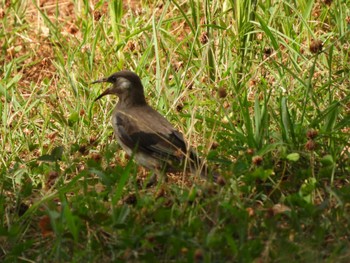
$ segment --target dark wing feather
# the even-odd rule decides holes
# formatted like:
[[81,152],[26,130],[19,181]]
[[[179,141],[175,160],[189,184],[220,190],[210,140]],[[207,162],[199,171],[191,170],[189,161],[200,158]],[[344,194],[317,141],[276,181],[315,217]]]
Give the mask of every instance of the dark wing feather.
[[113,125],[117,135],[121,142],[132,151],[136,150],[166,164],[167,169],[174,168],[176,171],[184,165],[184,159],[188,160],[188,167],[192,172],[197,171],[197,168],[202,167],[201,174],[204,177],[208,171],[206,166],[193,150],[187,148],[182,134],[178,131],[162,116],[157,112],[147,105],[141,108],[133,108],[125,110],[115,109]]
[[126,113],[120,110],[116,115],[115,129],[117,129],[117,133],[121,141],[128,147],[133,150],[137,149],[137,150],[161,160],[166,161],[173,161],[180,162],[186,157],[186,146],[182,134],[174,129],[161,115],[154,111],[150,117],[149,111],[141,111],[141,116],[133,114],[133,111]]

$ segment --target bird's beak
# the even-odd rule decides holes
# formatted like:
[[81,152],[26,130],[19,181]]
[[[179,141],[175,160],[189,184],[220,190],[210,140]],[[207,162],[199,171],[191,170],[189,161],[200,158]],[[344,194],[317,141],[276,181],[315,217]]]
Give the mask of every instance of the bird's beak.
[[108,82],[108,78],[103,78],[92,82],[91,84],[101,83],[106,82]]
[[[101,98],[106,95],[111,94],[111,91],[112,87],[111,87],[107,89],[94,100],[95,101],[99,100]],[[91,84],[101,83],[108,82],[108,78],[103,78],[92,82]]]
[[94,100],[95,101],[99,100],[101,98],[106,95],[111,94],[112,94],[112,87],[111,87],[107,89]]

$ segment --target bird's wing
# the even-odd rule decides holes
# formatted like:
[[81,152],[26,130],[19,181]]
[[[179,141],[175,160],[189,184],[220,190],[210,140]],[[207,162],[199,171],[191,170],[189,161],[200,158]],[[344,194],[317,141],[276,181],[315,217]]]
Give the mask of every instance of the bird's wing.
[[122,142],[124,144],[132,150],[136,149],[157,158],[165,161],[172,160],[180,161],[186,157],[186,146],[182,134],[173,128],[171,124],[162,116],[158,112],[145,108],[145,111],[138,111],[137,114],[132,111],[118,111],[115,117],[116,119],[114,123],[115,127],[117,130],[117,135]]

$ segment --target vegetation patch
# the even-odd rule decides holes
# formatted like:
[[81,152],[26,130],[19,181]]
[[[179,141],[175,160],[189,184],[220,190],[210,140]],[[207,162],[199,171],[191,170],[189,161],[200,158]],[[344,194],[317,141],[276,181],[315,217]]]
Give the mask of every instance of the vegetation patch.
[[[350,77],[350,20],[349,1],[174,1],[18,1],[2,0],[0,7],[0,112],[0,262],[241,262],[347,262],[350,255],[350,188],[349,184],[350,166],[350,102],[349,97]],[[153,173],[139,166],[125,154],[114,138],[110,117],[116,101],[113,97],[93,102],[105,87],[90,85],[92,81],[124,69],[135,71],[143,82],[147,101],[183,133],[186,139],[218,174],[217,181],[199,179],[184,173],[169,174],[155,186],[148,188],[145,183]]]

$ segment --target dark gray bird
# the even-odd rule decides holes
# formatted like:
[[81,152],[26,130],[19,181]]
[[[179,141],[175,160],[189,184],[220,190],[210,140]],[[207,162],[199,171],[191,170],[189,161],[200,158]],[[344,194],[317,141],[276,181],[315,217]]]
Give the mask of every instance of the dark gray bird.
[[138,75],[130,71],[120,71],[108,77],[93,82],[91,84],[107,82],[113,84],[94,100],[98,100],[104,96],[110,94],[119,96],[119,100],[112,114],[112,123],[117,141],[130,157],[133,155],[137,163],[145,167],[154,171],[157,176],[168,172],[181,171],[185,170],[189,171],[193,174],[206,175],[207,170],[206,166],[187,145],[182,134],[178,131],[160,114],[148,105],[145,99],[144,88]]

